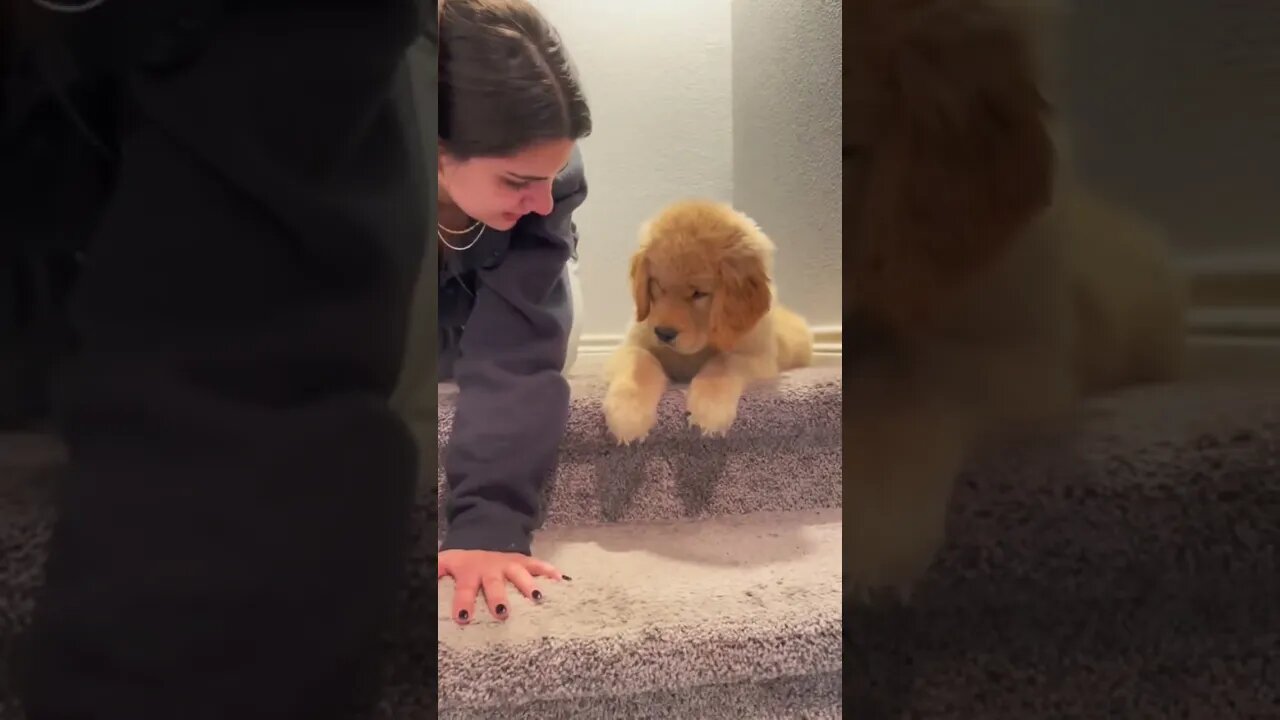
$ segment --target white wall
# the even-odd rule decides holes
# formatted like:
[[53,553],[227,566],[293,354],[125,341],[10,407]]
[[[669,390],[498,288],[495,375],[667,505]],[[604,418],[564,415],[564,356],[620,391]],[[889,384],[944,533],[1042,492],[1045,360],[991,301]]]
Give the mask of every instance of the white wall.
[[583,335],[622,334],[633,312],[626,269],[641,223],[668,202],[693,194],[730,202],[733,198],[733,165],[730,0],[534,0],[559,31],[580,72],[593,116],[593,135],[582,142],[590,197],[575,217],[580,233],[579,268],[585,300]]
[[700,196],[731,202],[755,218],[779,245],[777,276],[782,300],[818,324],[838,324],[841,287],[840,264],[840,88],[841,48],[839,0],[644,0],[533,0],[559,30],[578,67],[593,111],[594,134],[582,143],[591,195],[576,217],[581,235],[579,271],[587,308],[583,320],[584,341],[621,334],[633,312],[627,281],[627,262],[635,246],[639,225],[665,204],[681,197]]
[[1280,258],[1280,2],[1166,0],[1154,13],[1148,3],[1073,1],[1066,27],[1067,112],[1073,121],[1077,158],[1083,171],[1098,185],[1153,215],[1171,231],[1178,254],[1188,259],[1240,254]]
[[734,201],[737,207],[754,218],[778,246],[776,277],[782,302],[803,313],[816,327],[841,323],[842,290],[842,47],[841,0],[734,0],[732,22],[734,113]]

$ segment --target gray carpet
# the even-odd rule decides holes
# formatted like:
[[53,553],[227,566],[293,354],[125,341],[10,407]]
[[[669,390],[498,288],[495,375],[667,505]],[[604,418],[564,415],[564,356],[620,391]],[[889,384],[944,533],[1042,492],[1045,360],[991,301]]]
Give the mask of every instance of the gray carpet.
[[[695,690],[659,690],[626,696],[595,696],[563,701],[542,701],[503,710],[501,714],[486,710],[442,710],[438,717],[442,720],[542,720],[559,718],[649,720],[672,718],[688,720],[836,720],[842,717],[838,701],[841,690],[841,674],[837,672],[765,680],[700,686]],[[437,717],[433,708],[410,715],[383,714],[377,720],[424,720]],[[416,704],[406,699],[414,694],[411,688],[393,690],[398,708],[412,707]],[[416,706],[427,707],[421,700]]]
[[847,704],[852,717],[1017,720],[1029,718],[1280,718],[1280,388],[1187,385],[1139,390],[1095,405],[1083,429],[992,451],[973,465],[960,484],[952,511],[950,542],[909,608],[856,609],[846,613]]
[[[573,582],[544,588],[549,599],[536,610],[517,600],[506,625],[491,620],[485,611],[466,628],[458,628],[447,615],[453,585],[447,579],[439,586],[439,698],[441,717],[570,717],[745,718],[838,717],[840,709],[841,619],[840,425],[842,402],[839,367],[804,369],[748,389],[728,437],[708,440],[687,425],[683,388],[670,389],[660,405],[658,425],[643,444],[621,448],[607,434],[600,406],[605,384],[590,375],[574,381],[570,421],[559,466],[547,493],[544,529],[535,540],[535,552],[574,578]],[[440,399],[440,444],[448,443],[453,395],[445,390]]]
[[[705,688],[838,673],[841,666],[841,523],[839,509],[764,513],[699,521],[549,530],[535,540],[535,552],[572,576],[573,582],[542,584],[547,597],[537,609],[524,600],[512,601],[511,620],[501,624],[481,609],[470,625],[460,628],[447,616],[453,583],[444,580],[439,588],[439,695],[441,712],[487,712],[498,718],[534,705],[553,717],[571,717],[572,707],[626,705],[632,697],[668,692],[683,699],[675,705],[650,707],[651,717],[685,718],[684,709]],[[838,711],[839,693],[809,700]]]
[[[536,610],[514,601],[512,622],[500,627],[481,612],[470,628],[459,629],[437,611],[438,596],[450,588],[434,579],[436,483],[423,483],[415,513],[414,542],[401,615],[388,640],[391,660],[382,718],[432,717],[439,681],[444,717],[595,717],[740,718],[838,717],[840,696],[839,368],[802,370],[782,381],[753,388],[744,399],[737,425],[726,440],[705,441],[686,426],[679,390],[664,399],[660,427],[645,445],[621,452],[603,434],[595,380],[576,381],[573,414],[561,468],[548,494],[547,527],[534,546],[574,576],[574,582],[546,588],[547,600]],[[0,437],[0,663],[7,663],[15,636],[29,617],[52,518],[48,497],[61,457],[60,448],[45,437]],[[0,685],[0,720],[17,720],[11,688]],[[447,430],[449,398],[444,394],[441,415]]]
[[[1096,405],[1082,428],[992,451],[973,465],[958,486],[949,545],[909,608],[861,609],[845,613],[846,717],[1023,720],[1027,718],[1280,718],[1280,404],[1280,386],[1187,385],[1145,389]],[[453,717],[582,717],[597,709],[644,717],[729,717],[742,706],[758,709],[738,717],[830,717],[835,674],[827,668],[800,677],[785,663],[764,683],[752,684],[725,668],[708,655],[696,669],[723,682],[651,685],[631,694],[607,686],[597,694],[533,697],[497,716],[483,709],[456,707]],[[0,658],[7,663],[15,632],[28,618],[48,530],[49,444],[0,438]],[[434,557],[434,483],[424,483],[413,562],[400,623],[391,641],[393,658],[384,718],[425,718],[436,693],[434,664],[452,651],[436,645],[438,586],[428,573]],[[622,560],[700,564],[719,574],[715,552],[732,554],[734,547],[670,543],[634,548],[584,528],[564,527],[542,534],[547,541],[561,540],[566,559],[618,553]],[[787,516],[793,529],[773,538],[768,562],[748,567],[748,575],[791,562],[812,563],[816,523],[802,520],[806,509],[760,499],[732,506]],[[516,607],[511,629],[545,620],[588,597],[605,598],[606,577],[580,573],[570,585],[558,586],[545,608]],[[508,657],[511,672],[543,675],[545,687],[556,690],[570,665],[539,663],[536,655]],[[698,618],[714,612],[720,600],[695,599],[679,581],[672,590]],[[827,591],[811,576],[773,597]],[[0,718],[16,720],[9,688],[0,684]],[[643,678],[637,669],[662,657],[643,654],[617,672]],[[618,502],[616,511],[626,519],[637,509],[687,506]],[[669,579],[651,573],[636,579],[646,587],[666,586]],[[603,508],[601,489],[589,485],[588,500]],[[781,601],[765,599],[763,612],[784,612]],[[679,484],[656,502],[676,502]],[[747,608],[745,590],[734,607]],[[577,628],[591,618],[584,607]]]
[[[775,383],[761,384],[748,390],[740,402],[738,417],[726,438],[707,439],[687,424],[683,388],[669,390],[660,404],[658,424],[644,443],[621,447],[608,436],[600,404],[605,384],[591,375],[573,381],[570,419],[558,467],[548,492],[544,527],[693,519],[775,510],[800,510],[841,506],[841,370],[838,366],[808,368],[790,372]],[[452,426],[454,389],[442,385],[440,393],[438,442],[445,449]],[[443,483],[443,469],[439,469],[437,481]]]

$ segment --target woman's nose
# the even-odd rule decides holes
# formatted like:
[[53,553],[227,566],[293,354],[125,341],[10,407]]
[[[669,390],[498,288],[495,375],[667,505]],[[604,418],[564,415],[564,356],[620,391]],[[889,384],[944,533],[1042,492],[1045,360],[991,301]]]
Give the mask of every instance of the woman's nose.
[[550,213],[554,206],[551,183],[549,182],[530,191],[531,195],[526,200],[528,206],[531,211],[540,215],[546,215]]

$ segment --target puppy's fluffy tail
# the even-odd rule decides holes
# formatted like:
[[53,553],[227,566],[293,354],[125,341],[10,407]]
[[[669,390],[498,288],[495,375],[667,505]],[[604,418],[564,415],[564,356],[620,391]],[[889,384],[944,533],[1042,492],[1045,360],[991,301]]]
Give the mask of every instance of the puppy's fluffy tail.
[[1080,389],[1087,395],[1111,391],[1131,384],[1174,381],[1182,375],[1185,351],[1187,300],[1185,281],[1173,266],[1164,233],[1133,213],[1112,204],[1088,191],[1073,193],[1067,208],[1075,225],[1067,250],[1073,284],[1073,299],[1076,312],[1076,367]]
[[772,311],[776,337],[778,344],[778,363],[780,372],[810,365],[812,361],[814,341],[813,333],[805,320],[798,314],[780,305],[775,305]]

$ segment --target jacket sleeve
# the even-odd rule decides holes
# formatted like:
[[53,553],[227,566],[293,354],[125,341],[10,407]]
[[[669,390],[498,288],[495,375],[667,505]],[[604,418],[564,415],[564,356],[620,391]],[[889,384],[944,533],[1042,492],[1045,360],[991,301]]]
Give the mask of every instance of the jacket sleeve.
[[459,391],[453,429],[445,460],[449,496],[445,507],[448,529],[442,549],[476,549],[530,554],[531,535],[539,516],[542,485],[553,470],[567,420],[570,389],[562,373],[572,315],[565,268],[577,238],[571,214],[586,199],[587,187],[577,149],[553,187],[556,208],[548,216],[527,218],[513,230],[509,251],[500,266],[481,273],[475,306],[465,328],[455,373]]

